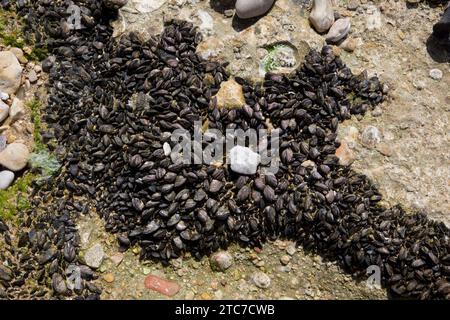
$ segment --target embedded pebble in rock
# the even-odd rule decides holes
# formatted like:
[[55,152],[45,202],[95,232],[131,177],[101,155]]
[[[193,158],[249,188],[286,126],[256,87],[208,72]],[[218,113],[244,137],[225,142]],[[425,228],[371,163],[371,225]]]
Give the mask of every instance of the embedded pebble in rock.
[[288,255],[293,256],[295,254],[297,250],[295,244],[291,244],[287,246],[286,251]]
[[12,171],[19,171],[25,168],[27,164],[29,157],[29,153],[28,149],[24,144],[20,143],[11,143],[2,151],[0,153],[0,164],[6,168]]
[[233,263],[233,258],[229,252],[225,251],[221,251],[212,255],[210,259],[210,265],[212,270],[217,271],[224,271],[231,267]]
[[341,18],[343,19],[338,19],[332,26],[326,36],[326,41],[330,43],[334,43],[338,42],[347,36],[347,35],[350,30],[351,25],[350,18]]
[[22,68],[16,56],[12,52],[8,51],[0,52],[0,91],[9,94],[14,94],[20,86],[21,82]]
[[180,288],[180,286],[176,282],[163,279],[157,276],[153,275],[150,275],[145,278],[145,280],[144,284],[146,288],[160,293],[169,297],[171,297],[175,295],[179,292]]
[[0,124],[8,117],[9,113],[9,106],[1,100],[0,101]]
[[205,39],[197,46],[196,53],[200,55],[203,59],[207,60],[208,59],[214,59],[218,58],[221,52],[225,49],[224,45],[222,41],[216,37],[209,37]]
[[116,266],[120,265],[120,264],[123,260],[124,258],[124,254],[119,252],[120,253],[117,253],[109,257],[109,258],[113,263]]
[[133,3],[136,9],[137,10],[142,13],[149,13],[154,11],[160,8],[168,0],[132,0]]
[[0,172],[0,190],[4,190],[8,188],[10,186],[14,179],[14,173],[8,170],[5,170]]
[[237,0],[235,7],[237,16],[242,19],[247,19],[259,16],[265,14],[272,6],[275,0]]
[[356,157],[355,153],[350,149],[347,142],[343,141],[339,147],[336,151],[335,155],[337,156],[339,160],[339,164],[343,166],[348,166],[352,163],[353,163]]
[[102,244],[96,243],[85,252],[84,257],[85,264],[92,268],[96,269],[100,267],[104,259],[105,255]]
[[360,4],[359,0],[350,0],[347,5],[347,9],[353,11],[357,10]]
[[16,98],[14,98],[12,102],[11,106],[9,110],[9,116],[11,120],[11,122],[14,122],[22,118],[25,113],[25,111],[23,101]]
[[243,91],[242,86],[235,81],[234,79],[230,79],[221,83],[220,88],[215,97],[217,100],[217,104],[218,108],[226,108],[230,109],[243,107],[245,104],[245,99]]
[[356,39],[349,37],[342,42],[339,47],[343,49],[348,52],[354,52],[358,44]]
[[317,32],[323,33],[329,30],[333,24],[335,20],[334,13],[331,0],[314,0],[313,7],[309,19],[311,23]]
[[288,255],[284,255],[280,258],[280,262],[284,265],[290,264],[289,263],[291,259],[292,258]]
[[230,151],[230,158],[231,170],[237,173],[248,175],[254,175],[256,172],[261,159],[260,155],[255,152],[253,152],[250,148],[246,147],[238,146],[234,146]]
[[441,80],[443,76],[443,72],[439,69],[431,69],[429,73],[429,75],[432,79],[437,80]]
[[28,79],[33,85],[33,83],[37,82],[38,78],[35,70],[30,70],[28,74]]
[[369,124],[364,130],[361,135],[361,141],[363,145],[369,148],[373,148],[374,147],[379,143],[381,142],[381,135],[379,131],[375,126],[370,126]]
[[271,284],[271,280],[269,276],[263,272],[255,272],[255,273],[251,275],[250,279],[253,284],[259,288],[265,289],[269,288]]
[[366,27],[368,31],[372,31],[376,29],[380,29],[382,26],[381,12],[380,11],[375,5],[371,5],[367,7],[366,22]]
[[103,276],[103,280],[108,283],[110,283],[114,282],[115,278],[114,274],[110,273],[108,273]]

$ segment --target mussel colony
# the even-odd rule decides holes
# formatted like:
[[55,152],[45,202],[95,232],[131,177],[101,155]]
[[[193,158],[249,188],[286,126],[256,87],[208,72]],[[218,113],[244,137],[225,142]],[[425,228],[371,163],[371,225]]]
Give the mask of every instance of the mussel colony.
[[[306,249],[336,261],[351,274],[362,275],[370,265],[380,266],[383,284],[393,296],[426,299],[450,299],[450,231],[444,224],[430,220],[422,213],[405,213],[401,207],[386,208],[380,205],[381,195],[366,177],[338,164],[335,152],[339,144],[336,132],[339,123],[353,114],[362,114],[385,98],[377,77],[355,76],[328,47],[308,53],[305,64],[289,77],[267,73],[264,83],[255,85],[237,77],[244,90],[247,105],[238,109],[219,109],[212,98],[228,77],[223,64],[203,60],[194,53],[201,37],[192,24],[180,21],[168,21],[163,33],[143,43],[133,34],[114,40],[108,22],[114,13],[102,7],[101,0],[75,1],[82,8],[84,29],[72,32],[60,27],[70,1],[38,1],[15,8],[28,22],[37,39],[51,50],[53,57],[44,61],[43,66],[50,76],[49,93],[44,119],[50,128],[42,138],[58,140],[58,147],[54,150],[63,165],[60,174],[32,192],[33,209],[20,215],[22,223],[19,234],[11,238],[6,224],[0,221],[1,260],[6,267],[0,267],[0,298],[73,297],[83,299],[98,299],[102,290],[90,282],[97,275],[77,257],[80,241],[75,222],[78,216],[95,209],[105,221],[107,230],[116,234],[119,246],[124,249],[136,244],[141,246],[141,258],[167,261],[188,251],[198,258],[234,242],[253,247],[278,237],[293,239]],[[175,163],[165,155],[162,147],[174,129],[183,128],[192,132],[194,121],[206,119],[210,127],[223,131],[228,128],[267,128],[269,118],[274,128],[280,129],[281,164],[277,174],[251,177],[236,174],[227,167]],[[300,166],[306,160],[314,161],[315,167]]]

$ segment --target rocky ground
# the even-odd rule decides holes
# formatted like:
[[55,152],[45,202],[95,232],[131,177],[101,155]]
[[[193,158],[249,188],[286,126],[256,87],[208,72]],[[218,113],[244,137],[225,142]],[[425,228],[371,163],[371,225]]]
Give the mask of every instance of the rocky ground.
[[[439,19],[442,9],[422,3],[412,6],[402,1],[388,1],[345,0],[337,1],[336,10],[341,17],[351,17],[352,28],[348,39],[333,50],[356,72],[366,70],[370,74],[377,74],[386,84],[389,100],[363,118],[355,117],[341,125],[341,138],[344,143],[341,152],[341,160],[352,164],[353,168],[369,176],[379,187],[388,205],[398,204],[412,210],[424,210],[433,218],[444,222],[450,226],[450,155],[449,117],[450,109],[450,66],[441,59],[434,60],[428,53],[427,42],[434,23]],[[94,212],[80,220],[78,226],[83,246],[82,254],[87,264],[98,269],[100,277],[96,282],[104,289],[102,299],[160,299],[168,297],[155,290],[150,290],[144,285],[146,277],[155,276],[172,282],[162,284],[169,288],[171,299],[386,299],[385,290],[368,287],[363,278],[359,283],[342,273],[336,265],[282,240],[266,244],[262,250],[244,249],[237,247],[229,248],[226,258],[232,265],[224,271],[214,271],[208,258],[197,261],[188,257],[172,261],[170,266],[138,260],[139,248],[133,248],[124,253],[118,251],[114,236],[105,232],[101,221]],[[262,78],[267,68],[267,58],[279,46],[287,47],[287,64],[282,71],[288,72],[298,66],[309,48],[322,48],[324,37],[316,33],[308,23],[308,1],[292,0],[278,0],[268,14],[243,25],[234,18],[232,6],[222,6],[213,0],[154,0],[150,1],[130,0],[127,6],[121,9],[118,21],[114,23],[116,36],[128,31],[138,31],[144,39],[162,30],[163,21],[174,17],[191,21],[200,27],[205,37],[198,51],[205,57],[229,61],[228,71],[232,74],[257,81]]]
[[[385,82],[390,93],[390,99],[365,118],[353,118],[340,127],[345,149],[343,161],[353,162],[353,167],[375,180],[389,205],[400,203],[407,208],[425,210],[432,217],[449,224],[449,189],[450,165],[449,125],[450,97],[448,89],[450,81],[449,64],[434,61],[428,53],[426,44],[433,25],[441,13],[441,8],[431,8],[424,3],[412,8],[403,1],[357,1],[340,1],[336,10],[342,17],[351,17],[352,27],[348,40],[334,50],[356,73],[365,70],[370,74],[377,74]],[[109,257],[100,268],[104,275],[98,280],[105,289],[104,298],[144,299],[165,298],[165,296],[144,287],[144,278],[149,274],[173,281],[179,285],[173,298],[200,299],[256,299],[260,298],[315,299],[386,299],[385,291],[367,287],[365,281],[358,283],[341,273],[333,263],[322,261],[321,257],[307,254],[290,243],[282,241],[266,244],[261,252],[233,247],[228,251],[234,262],[224,273],[212,271],[208,259],[197,261],[189,258],[176,260],[168,267],[152,263],[141,263],[137,261],[138,248],[123,254],[117,252],[113,241],[104,240],[105,257]],[[269,49],[280,42],[293,48],[295,63],[287,69],[295,68],[309,48],[320,49],[325,39],[309,27],[307,6],[299,1],[278,0],[269,14],[244,26],[237,25],[229,8],[224,8],[213,1],[180,1],[151,1],[147,8],[138,1],[131,1],[121,11],[120,18],[115,24],[116,35],[132,30],[139,32],[143,38],[162,29],[163,20],[175,17],[192,21],[198,25],[206,37],[198,51],[206,57],[230,62],[228,69],[231,74],[258,81],[264,74],[262,63]],[[263,272],[270,280],[267,289],[256,286],[254,279],[257,272]],[[100,239],[109,239],[106,234],[98,235],[86,245],[86,249]]]

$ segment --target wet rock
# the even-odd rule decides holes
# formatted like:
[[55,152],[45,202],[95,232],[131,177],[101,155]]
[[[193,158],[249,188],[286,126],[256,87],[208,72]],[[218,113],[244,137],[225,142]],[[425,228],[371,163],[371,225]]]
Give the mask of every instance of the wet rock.
[[98,244],[95,244],[91,247],[85,252],[84,259],[87,265],[92,268],[96,269],[100,267],[104,259],[105,254],[103,248],[101,244],[97,243]]
[[343,141],[339,147],[336,151],[335,155],[337,156],[339,160],[339,164],[343,166],[347,166],[354,162],[355,158],[356,157],[354,152],[350,149],[347,142]]
[[8,188],[10,186],[14,179],[14,173],[8,170],[3,170],[5,171],[0,171],[0,190],[4,190]]
[[361,135],[361,141],[363,145],[369,148],[373,148],[374,147],[379,143],[381,142],[381,135],[378,129],[374,126],[367,126],[364,130]]
[[231,267],[233,263],[233,258],[229,252],[225,251],[221,251],[212,255],[210,259],[210,265],[212,270],[217,271],[224,271]]
[[330,43],[334,43],[338,42],[347,36],[347,35],[350,30],[351,25],[350,18],[341,18],[343,19],[338,19],[332,26],[326,36],[326,41]]
[[10,143],[0,154],[0,164],[6,168],[12,171],[19,171],[26,167],[29,157],[29,153],[28,149],[24,144],[20,143]]
[[9,113],[9,108],[7,104],[0,100],[0,123],[2,122],[8,117]]
[[330,29],[334,22],[334,13],[331,0],[314,0],[313,7],[309,19],[311,23],[317,32],[321,33],[325,32]]
[[254,152],[250,148],[239,146],[234,146],[230,151],[230,158],[231,168],[234,172],[246,175],[254,175],[256,172],[261,159],[260,155]]
[[441,80],[443,76],[443,72],[439,69],[431,69],[429,73],[429,75],[432,79],[437,80]]
[[244,106],[245,102],[242,86],[237,83],[234,79],[227,80],[229,81],[222,82],[219,90],[215,97],[217,100],[217,106],[220,108],[229,108],[227,109],[238,108]]
[[163,279],[154,275],[150,275],[145,278],[145,280],[144,284],[146,288],[157,292],[167,296],[171,297],[175,295],[179,292],[180,288],[180,286],[176,282]]
[[236,10],[236,14],[239,18],[243,19],[247,19],[259,16],[265,14],[272,6],[275,0],[237,0],[235,8]]
[[8,51],[0,52],[0,91],[9,94],[14,94],[20,86],[21,82],[22,68],[19,62],[16,57],[12,52]]
[[9,116],[11,120],[11,123],[16,121],[20,119],[24,116],[25,112],[23,101],[16,98],[14,98],[10,108],[9,111]]
[[271,284],[271,280],[269,276],[263,272],[254,272],[256,273],[252,274],[250,279],[253,284],[259,288],[265,289],[269,288]]

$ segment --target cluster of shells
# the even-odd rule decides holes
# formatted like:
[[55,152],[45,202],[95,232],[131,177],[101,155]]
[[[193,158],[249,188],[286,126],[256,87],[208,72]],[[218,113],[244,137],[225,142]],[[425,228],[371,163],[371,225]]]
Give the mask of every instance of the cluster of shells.
[[[168,21],[162,34],[143,43],[132,34],[113,40],[107,20],[115,13],[104,9],[100,1],[91,0],[78,3],[82,8],[85,29],[68,33],[58,27],[60,19],[67,14],[63,2],[37,1],[19,12],[26,13],[33,31],[47,30],[47,44],[54,55],[44,62],[44,69],[50,73],[49,96],[44,118],[50,129],[43,137],[58,139],[57,154],[63,166],[61,173],[45,186],[33,189],[33,210],[21,214],[23,225],[16,242],[12,241],[6,225],[0,221],[0,236],[8,249],[0,251],[0,297],[57,297],[100,298],[101,290],[89,281],[97,276],[77,255],[80,243],[76,228],[76,217],[95,209],[105,221],[107,230],[116,234],[119,247],[124,250],[137,243],[141,248],[141,258],[166,262],[189,252],[198,257],[209,254],[234,242],[250,247],[261,246],[263,242],[281,237],[295,240],[306,249],[336,261],[348,272],[355,275],[365,274],[368,267],[375,265],[381,269],[382,283],[394,296],[450,299],[450,231],[445,225],[428,219],[425,214],[404,212],[400,207],[387,208],[380,205],[381,195],[367,178],[339,164],[335,153],[340,144],[336,132],[339,123],[353,114],[362,114],[383,100],[382,86],[376,77],[355,76],[326,45],[321,52],[310,51],[303,65],[290,76],[267,74],[263,83],[253,84],[239,78],[234,79],[242,86],[246,104],[236,109],[219,108],[213,99],[228,76],[222,64],[203,60],[194,53],[201,36],[190,22]],[[281,166],[276,174],[248,176],[236,174],[226,166],[174,163],[162,147],[170,142],[170,133],[176,129],[194,130],[194,121],[208,122],[209,127],[223,132],[227,129],[269,129],[268,124],[279,132]],[[38,286],[30,288],[28,279],[34,279]]]

